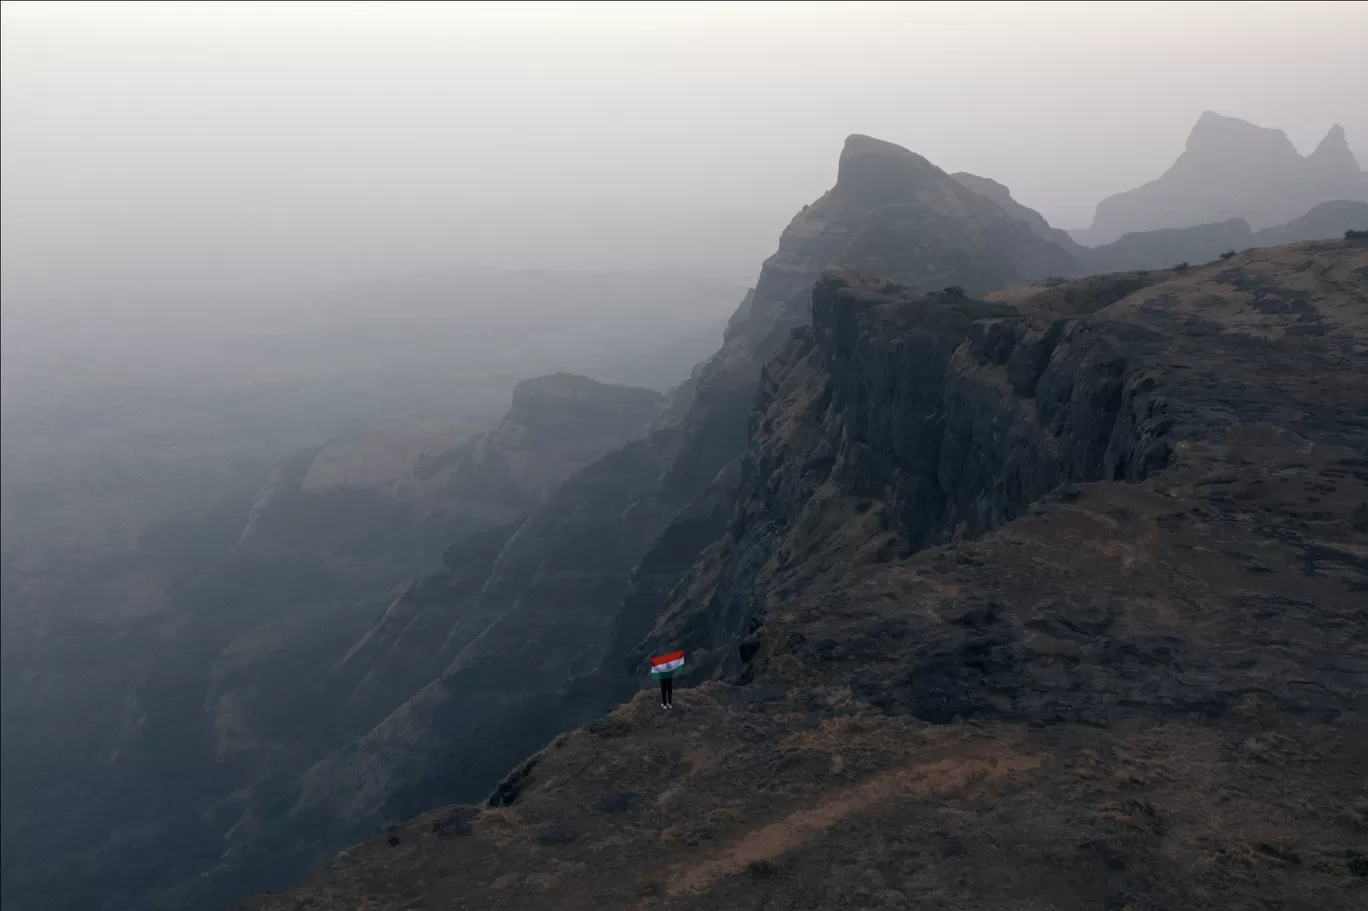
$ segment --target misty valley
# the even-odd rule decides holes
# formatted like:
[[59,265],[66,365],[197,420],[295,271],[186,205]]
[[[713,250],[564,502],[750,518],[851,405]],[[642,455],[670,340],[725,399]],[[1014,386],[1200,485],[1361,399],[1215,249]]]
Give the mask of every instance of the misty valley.
[[[6,357],[8,392],[4,417],[4,631],[6,852],[39,878],[66,878],[74,860],[60,841],[71,825],[115,840],[108,868],[98,859],[108,846],[83,859],[105,895],[126,889],[130,908],[151,882],[216,860],[221,833],[203,829],[204,814],[232,813],[232,796],[318,757],[356,721],[326,722],[332,733],[311,730],[328,710],[334,665],[381,617],[396,587],[440,563],[443,551],[467,533],[516,520],[573,471],[644,431],[661,409],[662,395],[720,343],[725,313],[719,306],[744,290],[675,276],[486,272],[398,278],[340,290],[333,323],[294,333],[221,340],[220,364],[202,356],[199,377],[155,376],[115,385],[63,388]],[[386,309],[383,324],[347,313],[367,292]],[[489,309],[457,317],[438,305],[462,301]],[[632,312],[644,297],[665,307],[655,319]],[[142,818],[141,834],[127,844],[129,820]],[[248,374],[230,372],[247,356],[257,361]],[[576,369],[605,378],[602,383],[567,371]]]
[[[1368,895],[1368,179],[1339,124],[1301,152],[1282,130],[1206,110],[1171,161],[1137,181],[1118,167],[1088,227],[1064,230],[991,175],[942,167],[919,150],[856,132],[833,136],[818,196],[793,195],[778,237],[744,200],[734,220],[643,193],[645,217],[677,228],[613,245],[635,230],[599,213],[567,248],[600,250],[592,267],[549,261],[558,230],[526,215],[529,265],[478,264],[504,223],[422,268],[329,267],[331,277],[158,274],[130,284],[73,255],[46,281],[20,242],[41,219],[7,212],[4,302],[0,583],[3,902],[6,911],[257,911],[447,909],[1351,909]],[[36,92],[29,62],[6,72],[6,93]],[[7,154],[26,140],[6,122]]]

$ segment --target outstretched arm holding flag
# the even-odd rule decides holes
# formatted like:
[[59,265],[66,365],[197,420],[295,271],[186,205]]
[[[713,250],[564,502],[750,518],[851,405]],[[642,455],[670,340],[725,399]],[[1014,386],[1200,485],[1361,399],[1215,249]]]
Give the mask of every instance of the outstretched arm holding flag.
[[677,651],[651,659],[651,673],[653,678],[659,679],[661,688],[661,702],[662,708],[672,708],[672,678],[684,665],[684,651]]

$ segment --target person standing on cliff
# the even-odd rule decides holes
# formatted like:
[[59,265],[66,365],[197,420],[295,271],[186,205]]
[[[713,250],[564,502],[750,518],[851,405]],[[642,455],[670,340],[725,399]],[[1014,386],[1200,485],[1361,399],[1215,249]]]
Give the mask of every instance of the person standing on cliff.
[[651,676],[660,681],[661,695],[661,706],[665,709],[672,708],[672,683],[673,677],[684,665],[684,651],[676,651],[651,659]]

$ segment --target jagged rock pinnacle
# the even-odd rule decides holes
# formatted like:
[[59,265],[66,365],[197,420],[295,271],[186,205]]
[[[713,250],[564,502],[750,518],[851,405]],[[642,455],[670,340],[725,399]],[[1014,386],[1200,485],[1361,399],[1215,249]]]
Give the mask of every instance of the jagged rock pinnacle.
[[1315,167],[1318,172],[1327,176],[1356,175],[1362,168],[1349,147],[1344,129],[1340,124],[1334,124],[1307,160]]

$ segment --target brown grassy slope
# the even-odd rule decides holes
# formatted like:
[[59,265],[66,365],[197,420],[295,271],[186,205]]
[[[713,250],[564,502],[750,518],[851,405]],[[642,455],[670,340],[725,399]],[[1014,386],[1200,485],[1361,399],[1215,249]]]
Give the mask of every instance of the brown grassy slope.
[[[711,683],[677,692],[675,711],[663,712],[649,693],[555,742],[509,776],[499,807],[450,807],[416,818],[346,853],[293,892],[247,900],[242,909],[743,909],[876,908],[1023,909],[1353,908],[1368,905],[1368,314],[1368,246],[1332,242],[1249,252],[1230,262],[1157,277],[1121,298],[1076,296],[1066,305],[1123,342],[1171,402],[1173,463],[1141,484],[1103,482],[1063,488],[1008,525],[979,540],[889,560],[867,518],[881,507],[824,489],[828,504],[787,532],[784,549],[807,557],[766,573],[764,639],[750,686]],[[815,378],[793,368],[772,400],[814,410],[821,398],[801,392]],[[1027,293],[1014,299],[1024,312],[1061,312],[1057,287],[1049,305]],[[835,552],[850,563],[847,573],[803,573]],[[783,432],[807,446],[800,413]]]

